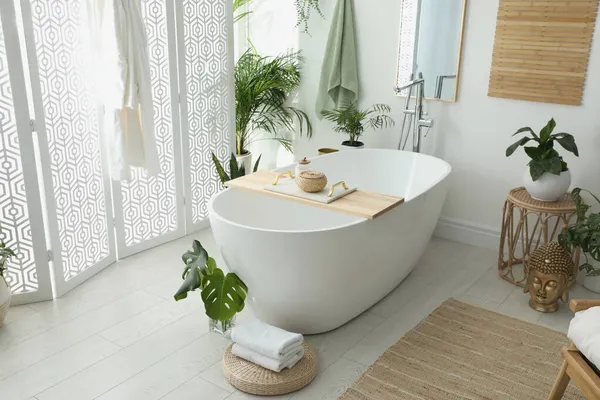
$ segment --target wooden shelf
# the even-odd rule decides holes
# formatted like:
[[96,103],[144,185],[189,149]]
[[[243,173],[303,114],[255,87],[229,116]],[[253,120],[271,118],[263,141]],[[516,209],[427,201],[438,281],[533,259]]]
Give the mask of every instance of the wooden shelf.
[[360,217],[367,219],[373,219],[396,207],[404,202],[404,197],[398,197],[367,191],[360,189],[341,198],[331,203],[327,204],[270,191],[265,190],[265,187],[272,184],[278,173],[270,171],[260,171],[229,181],[224,185],[230,188],[248,190],[260,193],[268,196],[277,197],[292,201]]

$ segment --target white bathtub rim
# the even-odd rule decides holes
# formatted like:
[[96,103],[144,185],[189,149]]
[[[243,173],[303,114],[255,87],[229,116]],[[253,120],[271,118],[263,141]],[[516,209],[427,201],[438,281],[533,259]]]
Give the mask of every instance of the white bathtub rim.
[[[241,224],[230,219],[224,217],[215,211],[214,204],[218,197],[231,190],[244,190],[240,189],[227,188],[211,197],[208,204],[209,219],[217,219],[222,222],[227,224],[248,230],[257,232],[291,234],[320,233],[334,231],[357,225],[369,221],[369,219],[355,216],[356,220],[345,224],[318,229],[295,230],[275,229],[271,229],[263,228]],[[452,168],[450,164],[443,159],[429,155],[418,153],[417,157],[431,158],[442,162],[446,169],[439,179],[427,187],[418,195],[402,204],[390,211],[394,211],[405,204],[414,200],[427,193],[440,183],[445,181],[452,172]],[[388,149],[361,149],[360,152],[396,152],[416,154],[408,151]],[[338,153],[332,153],[314,157],[311,160],[322,157],[334,156]],[[278,170],[285,170],[291,168],[289,166],[276,169]],[[313,206],[305,204],[306,207],[311,207]]]

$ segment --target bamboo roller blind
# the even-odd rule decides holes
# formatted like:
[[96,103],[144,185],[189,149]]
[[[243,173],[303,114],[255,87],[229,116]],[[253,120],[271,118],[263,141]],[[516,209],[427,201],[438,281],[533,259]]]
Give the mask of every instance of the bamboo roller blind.
[[599,0],[549,0],[535,1],[513,0],[499,0],[499,7],[488,96],[532,101],[574,105],[580,105],[584,87],[590,49],[598,7]]

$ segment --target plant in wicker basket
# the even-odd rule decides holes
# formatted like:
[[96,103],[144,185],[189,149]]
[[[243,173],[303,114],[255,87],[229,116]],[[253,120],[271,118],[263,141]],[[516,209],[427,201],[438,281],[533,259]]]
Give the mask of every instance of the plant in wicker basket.
[[206,314],[211,320],[221,322],[215,329],[225,335],[229,333],[234,316],[244,309],[248,289],[244,282],[234,273],[225,273],[217,267],[216,261],[211,257],[199,241],[193,240],[193,249],[184,253],[182,257],[185,267],[182,277],[184,281],[174,296],[176,301],[185,299],[191,291],[200,290]]

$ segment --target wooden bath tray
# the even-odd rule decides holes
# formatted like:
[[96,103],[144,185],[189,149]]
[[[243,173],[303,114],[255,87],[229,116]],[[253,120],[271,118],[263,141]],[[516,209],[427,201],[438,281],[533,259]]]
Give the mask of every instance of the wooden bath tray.
[[311,205],[330,210],[357,216],[368,219],[373,219],[394,208],[404,202],[404,198],[400,197],[391,196],[359,189],[331,203],[326,204],[302,198],[291,196],[276,192],[265,190],[265,186],[271,185],[277,175],[277,172],[267,171],[259,171],[252,174],[229,181],[225,183],[225,187],[255,191],[270,196],[284,198],[288,200]]

